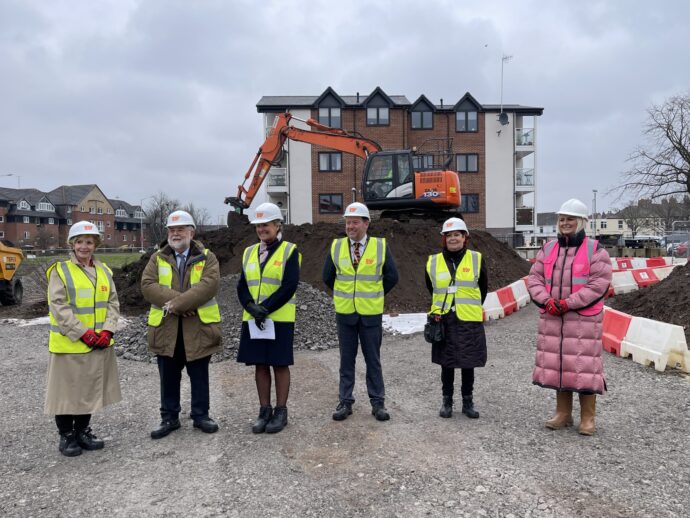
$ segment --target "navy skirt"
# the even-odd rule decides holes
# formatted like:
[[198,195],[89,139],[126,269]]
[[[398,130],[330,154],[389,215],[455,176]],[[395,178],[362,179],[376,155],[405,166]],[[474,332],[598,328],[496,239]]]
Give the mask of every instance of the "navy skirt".
[[242,323],[241,337],[237,359],[238,362],[248,365],[254,365],[261,364],[275,366],[288,366],[294,364],[293,353],[294,323],[278,322],[274,322],[276,336],[275,340],[255,339],[251,339],[250,336],[247,322]]

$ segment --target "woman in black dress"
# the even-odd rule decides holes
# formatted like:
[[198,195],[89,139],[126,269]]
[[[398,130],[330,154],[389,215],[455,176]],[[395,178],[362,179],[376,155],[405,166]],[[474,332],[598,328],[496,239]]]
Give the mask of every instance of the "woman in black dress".
[[[287,404],[290,382],[289,366],[293,364],[293,345],[295,314],[295,293],[298,285],[301,257],[295,245],[282,239],[282,214],[279,208],[270,202],[258,206],[253,220],[260,242],[245,249],[242,262],[242,271],[237,287],[238,298],[244,310],[241,337],[237,361],[255,366],[255,377],[260,406],[259,415],[251,430],[255,433],[279,433],[287,424]],[[271,366],[275,377],[276,397],[275,410],[271,405]]]

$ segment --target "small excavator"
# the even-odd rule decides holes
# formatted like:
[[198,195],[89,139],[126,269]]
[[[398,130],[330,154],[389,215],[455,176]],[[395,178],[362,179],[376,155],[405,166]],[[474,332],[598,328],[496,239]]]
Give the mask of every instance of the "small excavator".
[[23,288],[20,277],[17,275],[17,271],[23,260],[24,256],[22,250],[14,247],[10,241],[6,240],[0,240],[0,303],[7,306],[21,304],[23,296]]
[[[225,203],[233,206],[241,213],[250,206],[259,189],[265,180],[271,167],[277,165],[282,158],[284,142],[289,139],[351,154],[365,160],[361,190],[364,202],[370,210],[382,210],[381,217],[406,219],[411,216],[444,219],[451,216],[463,217],[459,213],[461,194],[458,173],[448,169],[452,156],[444,163],[442,170],[415,170],[414,165],[415,150],[383,150],[379,144],[354,132],[326,126],[311,118],[305,121],[287,113],[281,113],[276,117],[265,141],[259,149],[244,178],[243,184],[238,187],[237,197],[225,197]],[[290,124],[292,119],[306,123],[312,130],[299,128]]]

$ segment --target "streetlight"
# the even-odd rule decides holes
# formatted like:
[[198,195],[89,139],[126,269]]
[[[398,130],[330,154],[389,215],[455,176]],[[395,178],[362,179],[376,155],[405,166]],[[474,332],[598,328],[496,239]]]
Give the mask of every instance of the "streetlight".
[[593,197],[594,195],[593,202],[593,211],[594,229],[593,236],[596,240],[597,226],[597,221],[596,204],[597,190],[593,188]]
[[501,61],[501,80],[500,101],[500,105],[499,122],[503,125],[508,124],[508,117],[503,115],[503,86],[504,68],[504,64],[512,60],[513,56],[503,54]]
[[20,186],[20,182],[21,176],[17,174],[11,173],[7,173],[5,174],[0,174],[0,176],[6,177],[15,176],[17,177],[17,181],[18,185],[17,187],[19,190]]
[[144,200],[155,198],[155,196],[150,196],[140,199],[139,213],[140,217],[140,248],[139,253],[145,253],[144,244],[144,240],[143,225],[144,217],[143,204]]

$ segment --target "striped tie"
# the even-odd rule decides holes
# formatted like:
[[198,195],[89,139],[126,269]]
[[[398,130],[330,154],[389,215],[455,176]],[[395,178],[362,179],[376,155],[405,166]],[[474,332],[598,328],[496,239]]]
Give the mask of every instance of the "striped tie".
[[355,241],[354,246],[354,259],[353,264],[356,268],[358,265],[360,261],[361,257],[360,249],[361,243]]

